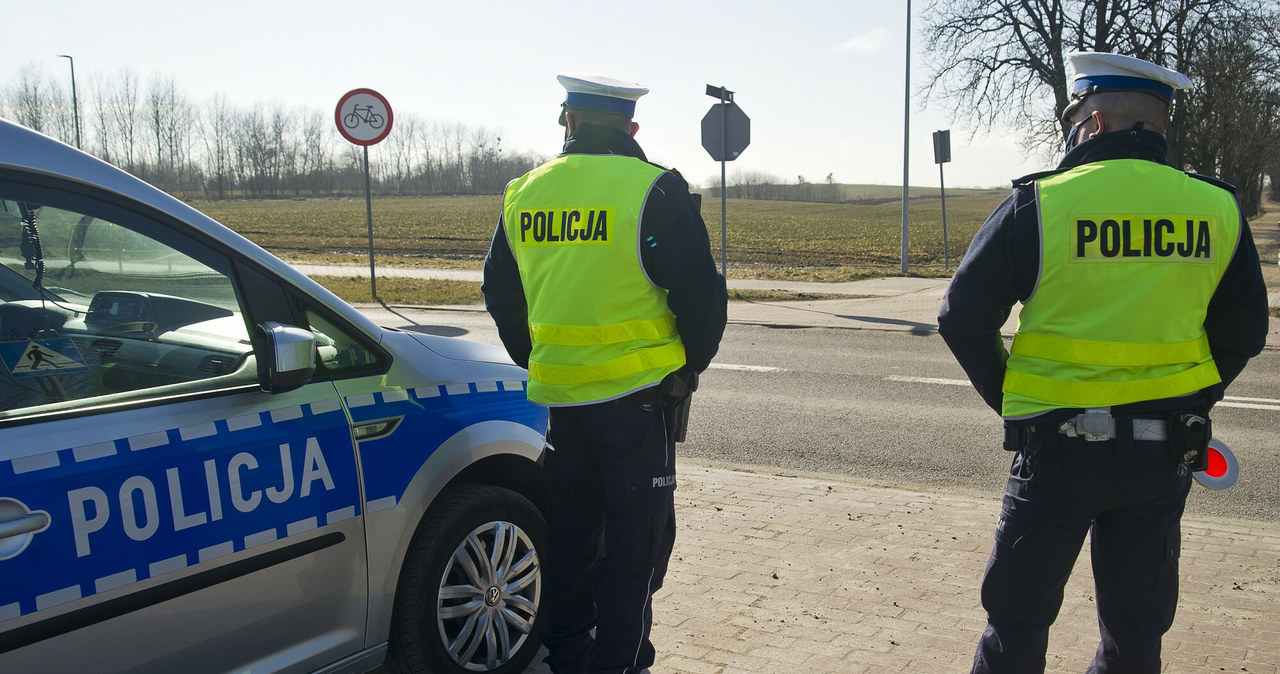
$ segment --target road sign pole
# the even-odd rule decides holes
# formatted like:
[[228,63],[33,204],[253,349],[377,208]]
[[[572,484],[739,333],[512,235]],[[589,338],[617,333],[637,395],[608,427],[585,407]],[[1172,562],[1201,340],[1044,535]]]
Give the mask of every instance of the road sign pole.
[[721,253],[722,275],[727,281],[727,198],[726,165],[725,155],[727,154],[728,140],[727,106],[722,88],[721,101],[721,124],[722,128],[721,141],[721,194],[722,198],[721,227]]
[[371,182],[368,147],[385,139],[390,132],[394,118],[391,107],[382,95],[370,89],[361,88],[350,91],[341,98],[335,109],[335,123],[341,135],[351,142],[363,146],[363,163],[366,205],[366,218],[369,246],[371,296],[374,301],[379,301],[377,293],[372,220]]
[[726,179],[726,162],[721,161],[721,192],[722,196],[721,223],[721,258],[722,274],[727,280],[727,275],[726,250],[727,246],[726,219],[727,210]]
[[944,252],[944,267],[949,270],[949,258],[947,228],[945,201],[945,186],[943,172],[943,164],[951,161],[951,157],[949,137],[949,130],[939,130],[934,132],[933,139],[935,161],[939,166],[941,203],[942,213],[942,225]]
[[363,147],[363,159],[366,205],[367,226],[368,234],[371,289],[372,300],[377,301],[376,282],[372,218],[371,195],[371,184],[368,155],[368,145]]
[[945,202],[945,185],[943,175],[943,164],[939,162],[940,184],[940,192],[942,216],[942,228],[944,248],[944,268],[949,270],[949,260],[946,213]]
[[750,133],[750,120],[733,101],[733,92],[721,87],[707,85],[706,91],[707,95],[718,99],[719,103],[711,108],[702,119],[702,144],[713,159],[721,162],[721,273],[727,277],[727,172],[726,162],[735,159],[749,145]]

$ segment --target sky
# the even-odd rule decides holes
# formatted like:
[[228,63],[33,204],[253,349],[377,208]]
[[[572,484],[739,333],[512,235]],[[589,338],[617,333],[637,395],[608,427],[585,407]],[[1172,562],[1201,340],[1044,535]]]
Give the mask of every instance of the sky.
[[[385,96],[397,118],[410,114],[429,122],[451,122],[495,132],[509,151],[555,155],[563,138],[556,117],[565,92],[554,76],[561,71],[597,73],[640,83],[651,90],[637,103],[638,140],[651,161],[678,169],[694,185],[718,184],[721,166],[701,146],[701,120],[718,100],[705,95],[706,85],[725,86],[751,121],[750,145],[727,169],[729,174],[762,172],[785,180],[890,185],[903,184],[907,0],[649,0],[642,2],[439,1],[223,0],[208,3],[141,0],[42,0],[15,4],[0,52],[0,87],[8,87],[25,67],[70,81],[67,54],[74,58],[77,88],[131,70],[144,84],[155,77],[170,78],[198,107],[220,94],[236,106],[266,105],[330,112],[350,89],[370,88]],[[1017,129],[976,134],[939,101],[924,107],[916,93],[927,74],[920,56],[923,0],[912,6],[909,184],[939,186],[939,167],[933,161],[932,132],[950,129],[952,160],[942,169],[945,187],[1007,187],[1012,178],[1048,167],[1016,146]]]

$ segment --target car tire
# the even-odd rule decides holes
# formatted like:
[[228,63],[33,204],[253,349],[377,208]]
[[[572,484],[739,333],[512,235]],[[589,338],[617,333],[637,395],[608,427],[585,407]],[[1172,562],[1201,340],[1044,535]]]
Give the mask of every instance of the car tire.
[[509,489],[479,485],[466,485],[444,496],[438,508],[432,508],[414,535],[403,566],[394,604],[388,667],[396,672],[517,674],[524,671],[540,647],[538,634],[542,586],[541,565],[545,557],[545,524],[541,513],[528,499]]

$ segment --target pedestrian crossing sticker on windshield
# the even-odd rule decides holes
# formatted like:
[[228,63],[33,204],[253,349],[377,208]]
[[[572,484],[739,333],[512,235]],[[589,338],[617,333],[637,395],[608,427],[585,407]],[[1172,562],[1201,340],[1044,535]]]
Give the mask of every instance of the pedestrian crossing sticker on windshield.
[[64,337],[44,340],[31,340],[0,343],[0,357],[8,371],[14,377],[35,376],[83,371],[89,368],[71,338]]

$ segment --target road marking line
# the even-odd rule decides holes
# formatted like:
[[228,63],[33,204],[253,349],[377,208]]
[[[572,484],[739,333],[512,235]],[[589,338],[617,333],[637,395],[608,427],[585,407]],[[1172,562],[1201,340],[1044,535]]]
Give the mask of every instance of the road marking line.
[[[1216,406],[1225,407],[1270,410],[1280,410],[1280,400],[1270,399],[1226,396],[1223,401],[1217,403]],[[885,380],[902,382],[947,385],[969,386],[970,382],[966,380],[920,377],[892,375]]]
[[708,369],[716,369],[755,372],[782,372],[787,370],[782,368],[763,366],[724,364],[714,363],[708,366]]
[[935,378],[905,376],[893,375],[885,378],[886,380],[903,382],[963,386],[969,386],[970,382],[966,380]]
[[1270,410],[1280,410],[1280,405],[1267,405],[1250,403],[1232,402],[1226,400],[1216,403],[1215,407],[1226,407]]
[[1280,405],[1280,400],[1263,398],[1240,397],[1236,396],[1224,396],[1224,401],[1264,403],[1276,405]]

